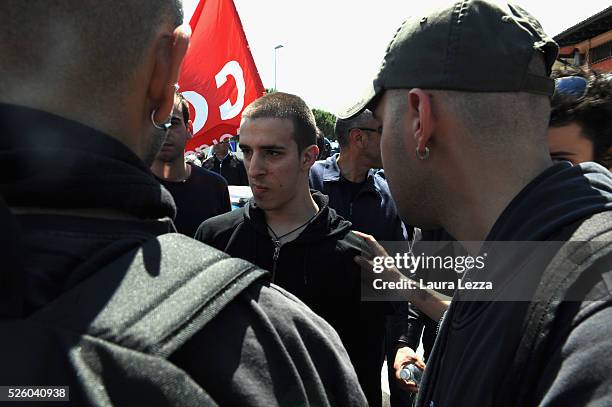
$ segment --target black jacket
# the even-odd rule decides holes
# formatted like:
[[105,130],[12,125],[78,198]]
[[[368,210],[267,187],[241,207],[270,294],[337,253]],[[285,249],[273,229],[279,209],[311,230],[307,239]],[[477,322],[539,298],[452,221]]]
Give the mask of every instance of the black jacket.
[[[500,288],[495,294],[501,296],[510,293],[528,294],[534,291],[554,252],[542,251],[542,244],[536,252],[533,245],[518,246],[515,242],[566,241],[584,220],[600,212],[612,210],[612,176],[609,171],[593,163],[585,163],[573,167],[566,161],[549,168],[528,184],[512,201],[500,216],[487,236],[487,242],[513,241],[513,251],[488,251],[489,260],[494,256],[500,260],[487,269],[484,277]],[[421,406],[493,406],[505,375],[512,364],[518,346],[523,335],[523,322],[529,305],[529,301],[462,301],[468,294],[457,291],[442,325],[432,353],[429,359],[419,400]],[[593,293],[597,293],[597,301],[568,302],[556,316],[558,323],[548,336],[548,341],[551,345],[540,366],[530,366],[539,372],[534,400],[545,405],[612,405],[612,377],[609,373],[611,366],[609,356],[612,352],[612,297],[608,280],[612,274],[608,270],[599,281],[593,281]],[[478,278],[468,272],[464,279]],[[483,253],[493,246],[485,243]]]
[[370,234],[378,241],[402,241],[408,239],[406,228],[400,219],[396,205],[392,197],[382,170],[370,170],[365,181],[357,193],[353,194],[351,183],[342,177],[340,169],[337,163],[338,153],[322,161],[318,161],[311,167],[309,176],[310,186],[328,196],[331,205],[338,214],[352,223],[353,229]]
[[224,177],[229,185],[247,186],[249,185],[248,178],[243,161],[231,152],[222,160],[220,160],[213,154],[202,163],[202,167],[215,172]]
[[[373,235],[378,242],[403,241],[412,235],[412,228],[408,227],[409,233],[400,219],[396,205],[392,197],[383,171],[373,169],[369,170],[364,182],[359,184],[351,182],[343,177],[337,162],[339,155],[335,154],[323,160],[318,161],[310,168],[309,179],[311,188],[318,190],[329,196],[330,206],[346,219],[352,223],[353,229]],[[396,310],[388,319],[386,330],[385,347],[389,370],[389,387],[392,406],[409,404],[407,400],[397,400],[407,394],[396,386],[395,370],[392,370],[398,344],[398,332],[403,332],[407,329],[417,332],[417,329],[412,322],[412,315],[408,313],[408,305],[397,302],[390,305]]]
[[[16,214],[24,248],[22,281],[14,283],[13,294],[21,287],[23,315],[30,314],[98,271],[101,267],[153,237],[174,230],[171,220],[175,211],[172,197],[156,180],[144,163],[120,142],[86,126],[44,112],[0,104],[0,194]],[[331,327],[288,293],[274,287],[256,283],[244,292],[214,319],[171,356],[170,360],[185,371],[221,405],[365,405],[365,400],[341,342]],[[108,218],[77,213],[80,208],[103,210]],[[58,209],[71,211],[64,214],[56,214]]]
[[294,240],[282,246],[277,261],[273,260],[274,246],[268,232],[264,212],[251,200],[248,205],[238,210],[209,219],[200,226],[195,238],[234,256],[242,258],[272,272],[272,281],[298,297],[325,319],[336,329],[350,356],[369,403],[373,405],[380,405],[380,368],[383,356],[382,349],[386,308],[382,303],[360,302],[360,269],[352,259],[364,249],[362,241],[350,232],[351,223],[341,218],[328,205],[327,197],[318,192],[313,192],[313,197],[320,209],[310,225]]

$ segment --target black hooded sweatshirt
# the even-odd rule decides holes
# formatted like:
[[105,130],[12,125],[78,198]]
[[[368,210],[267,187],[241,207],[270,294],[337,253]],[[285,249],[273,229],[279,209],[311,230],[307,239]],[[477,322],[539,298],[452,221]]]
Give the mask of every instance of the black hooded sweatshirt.
[[[523,334],[522,325],[529,305],[529,301],[464,301],[456,293],[442,325],[432,353],[429,359],[418,402],[418,406],[494,406],[504,378],[511,366]],[[583,303],[565,303],[557,316],[559,323],[547,341],[550,345],[542,366],[530,366],[540,371],[538,383],[532,383],[534,404],[572,406],[587,405],[612,406],[612,381],[610,356],[612,352],[612,300],[611,289],[612,273],[606,272]],[[597,213],[612,210],[612,176],[609,171],[594,163],[584,163],[577,166],[564,162],[550,167],[532,181],[513,199],[500,216],[489,233],[482,251],[487,251],[487,242],[502,241],[513,242],[553,241],[565,242],[584,220]],[[520,248],[518,255],[510,256],[486,272],[496,286],[503,287],[496,295],[523,290],[535,290],[543,272],[554,255],[554,251],[542,256],[542,250],[527,252]]]
[[320,209],[313,220],[296,239],[281,246],[276,262],[274,258],[275,247],[268,231],[264,212],[251,200],[248,205],[238,210],[209,219],[201,225],[195,238],[233,256],[245,259],[271,272],[271,281],[295,295],[335,328],[347,350],[370,405],[380,405],[381,400],[380,379],[380,368],[382,363],[385,316],[387,312],[386,304],[360,301],[361,270],[354,261],[354,257],[361,254],[365,247],[363,241],[351,232],[351,223],[339,216],[328,204],[328,197],[313,190],[311,195]]
[[[0,195],[18,215],[14,216],[0,209],[3,238],[15,243],[18,230],[23,257],[0,269],[3,294],[10,294],[10,305],[4,297],[0,303],[0,318],[9,310],[12,317],[27,316],[87,279],[113,260],[155,237],[174,230],[171,219],[175,213],[173,198],[156,180],[144,163],[122,143],[89,127],[48,113],[16,106],[0,104]],[[221,406],[363,406],[366,402],[345,350],[334,330],[293,296],[283,290],[260,281],[251,285],[169,358],[178,368],[185,371]],[[75,377],[73,370],[67,368],[61,383],[76,384],[70,388],[71,401],[79,406],[78,386],[84,379]],[[118,215],[110,219],[77,213],[82,207]],[[0,245],[1,256],[15,259],[16,247]],[[95,383],[121,381],[121,377],[106,377],[103,370],[90,373],[101,376]],[[0,366],[4,378],[16,374],[14,366],[7,364]],[[151,257],[151,266],[160,261],[161,255]],[[28,208],[36,213],[20,213],[17,208]],[[12,332],[1,332],[2,337],[10,336]],[[49,347],[55,346],[49,337]]]

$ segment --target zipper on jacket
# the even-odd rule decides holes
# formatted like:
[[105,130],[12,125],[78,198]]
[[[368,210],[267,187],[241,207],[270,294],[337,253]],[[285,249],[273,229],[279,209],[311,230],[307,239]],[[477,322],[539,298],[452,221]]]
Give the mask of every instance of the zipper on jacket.
[[275,275],[276,269],[281,247],[281,244],[279,240],[272,239],[273,245],[274,245],[273,262],[272,272],[271,281],[273,284],[275,281]]

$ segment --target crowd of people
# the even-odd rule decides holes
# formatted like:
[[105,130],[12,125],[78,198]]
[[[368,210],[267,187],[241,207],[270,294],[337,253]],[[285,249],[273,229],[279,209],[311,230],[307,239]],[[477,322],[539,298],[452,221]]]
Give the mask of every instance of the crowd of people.
[[[299,96],[277,91],[260,97],[244,108],[239,131],[240,159],[224,140],[213,145],[210,156],[197,165],[185,157],[185,145],[194,135],[188,104],[175,85],[191,37],[178,0],[124,0],[118,16],[115,2],[60,0],[51,9],[45,2],[11,1],[0,16],[0,112],[2,131],[0,135],[0,219],[3,226],[0,277],[0,386],[67,386],[74,405],[135,405],[382,406],[381,371],[386,358],[391,406],[611,405],[612,311],[612,74],[577,69],[552,71],[559,50],[532,15],[517,6],[482,0],[459,1],[405,22],[396,33],[364,98],[339,115],[334,129],[340,150],[333,154],[310,109]],[[362,299],[364,275],[371,275],[374,258],[389,256],[380,242],[398,242],[410,252],[425,241],[472,242],[461,249],[475,257],[496,242],[558,242],[560,247],[543,255],[536,245],[521,245],[489,269],[485,278],[497,287],[493,298],[475,300],[464,291],[411,288],[400,301]],[[249,186],[254,196],[245,206],[232,210],[227,185]],[[416,281],[387,263],[381,275],[389,281]],[[411,364],[425,372],[421,381],[405,375]],[[460,279],[469,283],[484,278],[467,271]],[[507,298],[517,291],[532,301]]]

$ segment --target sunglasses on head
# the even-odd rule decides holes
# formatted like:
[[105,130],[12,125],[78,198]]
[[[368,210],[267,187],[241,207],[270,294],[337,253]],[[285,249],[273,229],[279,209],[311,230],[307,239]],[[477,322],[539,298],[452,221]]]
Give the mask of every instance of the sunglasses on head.
[[555,79],[555,94],[558,94],[570,96],[577,98],[581,98],[585,95],[588,87],[588,82],[585,78],[578,76],[569,76]]

